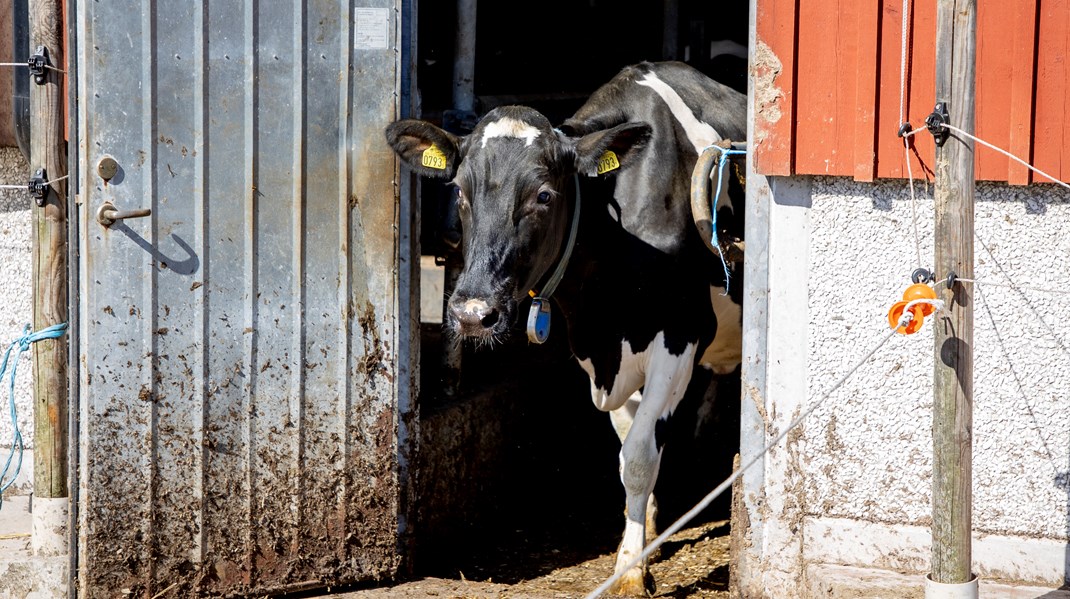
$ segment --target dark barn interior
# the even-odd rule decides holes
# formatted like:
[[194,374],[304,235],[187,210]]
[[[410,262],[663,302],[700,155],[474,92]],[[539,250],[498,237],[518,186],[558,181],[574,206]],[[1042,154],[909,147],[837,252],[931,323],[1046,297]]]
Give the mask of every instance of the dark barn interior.
[[[421,433],[413,568],[416,575],[491,577],[506,583],[511,575],[501,568],[510,561],[526,564],[531,576],[561,560],[579,560],[615,549],[623,526],[624,497],[617,471],[619,443],[606,415],[592,406],[589,380],[572,358],[562,328],[544,346],[529,345],[520,322],[510,341],[491,350],[464,346],[451,352],[435,321],[422,325]],[[710,58],[728,40],[747,47],[748,1],[714,2],[691,0],[616,2],[608,0],[549,0],[535,4],[479,2],[476,14],[472,111],[454,106],[454,68],[460,3],[418,3],[417,71],[420,117],[460,134],[468,132],[473,118],[500,104],[524,104],[539,109],[555,123],[563,121],[600,85],[626,65],[644,60],[675,59],[690,63],[711,76],[746,93],[746,58],[724,54]],[[659,503],[659,529],[671,524],[731,473],[731,462],[739,443],[739,374],[715,380],[704,368],[695,372],[712,380],[705,397],[687,397],[673,420],[674,433],[664,452],[656,493]],[[449,189],[427,178],[422,183],[422,254],[450,271],[461,261],[449,244],[458,234],[449,219]],[[695,522],[728,519],[729,498],[726,493]]]

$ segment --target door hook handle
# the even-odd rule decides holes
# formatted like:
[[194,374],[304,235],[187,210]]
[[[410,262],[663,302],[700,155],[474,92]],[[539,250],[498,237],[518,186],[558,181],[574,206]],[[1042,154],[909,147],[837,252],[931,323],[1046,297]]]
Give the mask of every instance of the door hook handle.
[[97,220],[103,227],[109,227],[119,220],[131,218],[137,218],[151,216],[151,209],[146,208],[124,211],[117,210],[111,202],[106,202],[100,206],[97,212]]

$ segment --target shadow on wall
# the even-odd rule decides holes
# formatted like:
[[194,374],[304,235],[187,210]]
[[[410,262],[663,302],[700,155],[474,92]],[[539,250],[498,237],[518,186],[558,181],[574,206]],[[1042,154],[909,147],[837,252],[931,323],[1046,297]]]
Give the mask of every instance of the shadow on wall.
[[[982,314],[978,316],[991,327],[995,334],[1002,354],[1035,429],[1041,430],[1041,419],[1030,404],[1027,384],[1007,349],[1005,338],[985,296],[984,285],[976,285],[975,295],[978,300],[977,304],[982,310]],[[1041,315],[1040,311],[1031,299],[1021,288],[1014,286],[1014,279],[992,252],[988,244],[977,236],[977,253],[984,252],[986,259],[1011,286],[1011,290],[1015,295],[1019,304],[1031,312],[1036,322],[1041,324],[1054,341],[1059,351],[1070,361],[1070,349],[1067,345]],[[1064,532],[1070,540],[1070,458],[1070,439],[1067,440],[1066,448],[1049,446],[1047,442],[1041,439],[1046,454],[1054,469],[1053,484],[1066,495]],[[1064,547],[1064,583],[1060,590],[1070,590],[1070,542]],[[1061,594],[1049,593],[1038,598],[1061,596]],[[1057,466],[1061,464],[1067,466],[1065,470],[1060,471]]]
[[[1004,183],[977,180],[975,188],[975,198],[976,202],[1007,201],[1021,202],[1024,206],[1028,215],[1043,215],[1047,212],[1049,201],[1037,196],[1036,186],[1011,187]],[[911,202],[908,181],[889,181],[882,183],[873,183],[872,205],[875,210],[886,212],[894,211],[897,202]],[[931,203],[934,199],[934,183],[931,178],[919,179],[915,174],[914,189],[916,200]],[[829,176],[824,178],[829,181],[835,181],[843,178]],[[919,219],[925,217],[919,212]],[[819,175],[816,179],[822,179]]]

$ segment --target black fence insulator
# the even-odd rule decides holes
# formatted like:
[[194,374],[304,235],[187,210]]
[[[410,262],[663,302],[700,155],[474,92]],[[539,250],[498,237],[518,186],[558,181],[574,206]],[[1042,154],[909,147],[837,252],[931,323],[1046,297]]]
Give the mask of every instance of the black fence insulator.
[[942,102],[938,102],[935,106],[934,110],[926,119],[925,123],[928,130],[933,136],[935,144],[939,147],[945,143],[949,135],[949,130],[942,126],[950,123],[950,119],[946,103]]
[[913,283],[926,283],[935,281],[935,275],[927,269],[923,268],[916,268],[911,275],[911,279]]
[[27,186],[28,192],[34,197],[36,202],[39,207],[43,206],[47,197],[49,187],[45,169],[42,168],[37,170],[33,176],[29,180]]
[[36,51],[32,56],[28,58],[27,62],[30,72],[34,77],[35,82],[39,85],[44,85],[46,81],[46,69],[52,66],[49,57],[47,48],[42,45],[37,47]]
[[956,273],[952,270],[948,275],[946,281],[946,289],[952,289],[958,279]]

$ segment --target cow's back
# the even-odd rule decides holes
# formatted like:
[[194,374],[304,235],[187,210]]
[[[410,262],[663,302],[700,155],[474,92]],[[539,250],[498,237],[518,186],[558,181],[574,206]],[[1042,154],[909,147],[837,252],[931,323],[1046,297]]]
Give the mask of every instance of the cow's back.
[[653,134],[640,164],[617,175],[613,196],[620,209],[620,223],[627,231],[660,250],[673,255],[700,245],[690,212],[690,179],[699,151],[709,144],[725,139],[739,141],[745,139],[746,101],[744,94],[713,80],[685,63],[671,61],[654,63],[645,62],[623,68],[614,78],[594,92],[588,100],[561,128],[569,134],[583,134],[633,121],[646,122],[652,126]]

